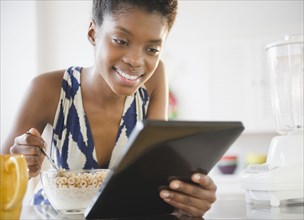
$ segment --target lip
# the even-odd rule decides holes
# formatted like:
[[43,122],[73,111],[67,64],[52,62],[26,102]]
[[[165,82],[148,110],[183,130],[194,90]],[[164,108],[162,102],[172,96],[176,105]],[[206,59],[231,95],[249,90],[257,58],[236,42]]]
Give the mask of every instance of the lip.
[[138,79],[143,75],[143,73],[139,73],[134,71],[125,71],[120,69],[116,67],[113,67],[113,70],[116,72],[119,77],[120,78],[124,80],[125,81],[131,82],[135,82],[139,80]]

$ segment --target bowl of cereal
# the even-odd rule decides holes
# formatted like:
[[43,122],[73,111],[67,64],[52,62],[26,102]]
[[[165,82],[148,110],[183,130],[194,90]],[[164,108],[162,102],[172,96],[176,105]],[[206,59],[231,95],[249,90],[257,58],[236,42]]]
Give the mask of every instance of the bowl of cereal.
[[84,212],[104,181],[109,171],[110,170],[104,169],[94,169],[90,170],[59,170],[61,171],[52,170],[42,171],[40,175],[42,185],[46,195],[49,201],[52,206],[58,213],[63,214],[79,214]]

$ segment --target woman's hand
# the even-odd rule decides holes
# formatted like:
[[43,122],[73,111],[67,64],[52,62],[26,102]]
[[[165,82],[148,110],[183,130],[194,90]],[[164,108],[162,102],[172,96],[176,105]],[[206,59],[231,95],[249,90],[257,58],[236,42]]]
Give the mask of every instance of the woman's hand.
[[31,128],[28,132],[15,138],[14,144],[10,149],[10,153],[13,154],[23,154],[27,162],[29,171],[29,177],[33,177],[37,176],[40,172],[44,156],[40,148],[45,148],[46,146],[45,142],[42,138],[38,130],[34,128]]
[[160,196],[164,201],[178,209],[179,214],[194,217],[198,217],[202,218],[202,217],[211,207],[212,203],[214,203],[216,199],[216,186],[210,177],[206,175],[198,173],[196,173],[191,176],[192,181],[199,185],[186,183],[178,180],[174,180],[170,182],[169,186],[171,190],[163,190],[160,192]]

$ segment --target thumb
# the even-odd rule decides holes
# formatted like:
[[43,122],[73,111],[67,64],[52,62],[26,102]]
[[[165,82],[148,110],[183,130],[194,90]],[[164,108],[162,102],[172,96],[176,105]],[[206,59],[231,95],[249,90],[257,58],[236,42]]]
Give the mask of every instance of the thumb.
[[43,142],[43,148],[45,149],[47,144],[46,143],[42,138],[40,132],[35,128],[31,128],[30,130],[25,133],[35,136],[39,138],[41,138],[41,139]]
[[27,133],[31,133],[29,134],[39,137],[41,136],[40,132],[35,128],[31,128]]

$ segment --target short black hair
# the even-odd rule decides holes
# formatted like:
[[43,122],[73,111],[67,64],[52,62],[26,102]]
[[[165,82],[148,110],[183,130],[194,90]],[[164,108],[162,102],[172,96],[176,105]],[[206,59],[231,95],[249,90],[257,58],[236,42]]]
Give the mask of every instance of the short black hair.
[[131,7],[129,8],[136,7],[144,10],[148,13],[156,12],[163,16],[169,31],[171,29],[174,23],[176,16],[177,12],[178,0],[93,0],[92,11],[92,18],[97,25],[102,25],[104,17],[107,14],[114,15],[118,13],[122,13],[126,11],[126,7]]

